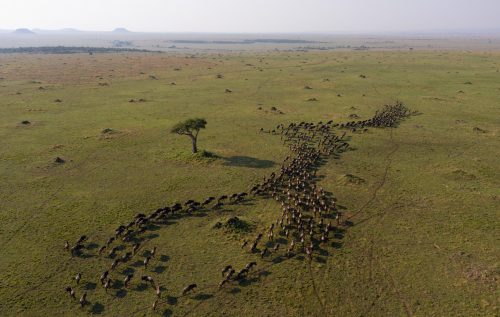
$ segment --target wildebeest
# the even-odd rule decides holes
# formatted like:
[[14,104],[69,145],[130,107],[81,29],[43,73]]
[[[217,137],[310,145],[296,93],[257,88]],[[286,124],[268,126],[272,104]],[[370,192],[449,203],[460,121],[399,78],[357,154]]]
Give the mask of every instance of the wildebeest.
[[67,288],[66,286],[66,293],[67,291],[69,295],[74,299],[76,299],[75,292],[72,288],[68,286]]
[[81,273],[77,273],[75,277],[76,282],[78,285],[80,281],[82,276]]
[[228,265],[224,267],[221,273],[222,273],[222,276],[231,269],[232,269],[232,266],[230,265]]
[[191,284],[187,286],[183,289],[182,294],[183,296],[188,294],[189,292],[194,290],[197,286],[197,284]]
[[106,271],[100,276],[99,280],[101,284],[102,285],[103,285],[105,280],[108,276],[109,275],[109,271]]
[[80,305],[82,308],[88,303],[86,298],[87,294],[85,293],[84,292],[82,296],[81,296],[79,301]]
[[125,277],[124,282],[124,286],[127,287],[128,287],[129,284],[134,275],[133,274],[129,274]]

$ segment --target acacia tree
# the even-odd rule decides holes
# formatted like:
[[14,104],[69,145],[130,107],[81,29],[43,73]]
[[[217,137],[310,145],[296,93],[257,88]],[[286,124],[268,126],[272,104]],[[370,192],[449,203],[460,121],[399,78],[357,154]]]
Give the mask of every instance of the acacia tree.
[[171,129],[171,133],[175,133],[181,135],[185,135],[189,136],[192,142],[192,152],[197,154],[197,139],[200,129],[205,129],[207,122],[205,119],[197,118],[193,119],[189,119],[178,123]]

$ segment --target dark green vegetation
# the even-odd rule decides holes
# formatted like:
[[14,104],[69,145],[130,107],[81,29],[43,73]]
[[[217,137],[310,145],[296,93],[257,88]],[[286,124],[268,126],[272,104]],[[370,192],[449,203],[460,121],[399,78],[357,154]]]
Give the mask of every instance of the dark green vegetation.
[[[498,53],[424,52],[332,52],[211,55],[188,58],[173,56],[171,64],[150,63],[157,55],[129,55],[130,61],[100,69],[77,85],[54,56],[29,56],[37,62],[23,78],[30,61],[23,57],[23,63],[0,56],[0,174],[0,247],[1,253],[0,316],[77,315],[99,314],[108,315],[133,315],[218,316],[321,316],[325,314],[339,316],[492,316],[498,313],[499,167],[499,57]],[[363,120],[370,117],[383,105],[399,100],[421,113],[402,122],[397,128],[360,130],[349,135],[352,150],[325,163],[318,172],[320,186],[334,194],[351,224],[341,239],[334,239],[327,255],[317,255],[311,266],[296,257],[276,264],[239,248],[243,239],[252,239],[279,216],[281,205],[271,200],[258,200],[192,217],[183,217],[158,230],[144,248],[157,247],[157,255],[146,270],[141,266],[133,267],[137,275],[150,274],[164,287],[163,298],[169,301],[153,313],[150,308],[156,296],[152,288],[144,289],[136,279],[125,294],[111,288],[106,295],[97,278],[111,261],[104,257],[72,258],[64,248],[65,239],[73,243],[83,234],[89,236],[88,244],[104,242],[119,224],[127,222],[136,214],[190,199],[200,200],[218,194],[248,191],[249,187],[279,168],[288,151],[278,137],[258,131],[274,129],[278,123]],[[216,158],[194,157],[186,149],[185,140],[167,132],[177,121],[194,116],[204,117],[211,125],[199,138],[203,148],[215,154]],[[222,268],[229,263],[238,268],[255,259],[262,273],[249,282],[217,290]],[[77,54],[64,57],[64,63],[79,65],[82,76],[97,57]],[[82,310],[63,289],[70,284],[80,296],[86,288],[91,305]],[[190,295],[179,297],[185,285],[197,282],[199,289]],[[77,272],[83,273],[79,286],[72,280]],[[110,64],[124,56],[106,55]],[[138,72],[129,74],[131,65]],[[348,119],[354,113],[360,119]]]

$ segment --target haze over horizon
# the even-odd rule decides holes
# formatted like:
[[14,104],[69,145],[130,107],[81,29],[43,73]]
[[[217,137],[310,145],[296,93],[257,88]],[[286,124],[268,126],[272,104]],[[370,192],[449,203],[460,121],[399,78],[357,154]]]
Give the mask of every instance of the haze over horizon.
[[478,0],[473,2],[468,0],[424,0],[410,2],[395,0],[366,0],[362,1],[320,0],[301,1],[297,0],[257,0],[253,1],[233,0],[141,0],[108,0],[104,3],[98,0],[77,0],[73,1],[53,0],[25,0],[21,2],[8,2],[3,4],[0,13],[0,28],[5,30],[23,28],[53,30],[69,28],[90,31],[109,31],[121,27],[137,32],[176,32],[213,33],[383,33],[426,32],[442,30],[453,31],[500,30],[500,23],[497,14],[500,10],[500,2],[493,0]]

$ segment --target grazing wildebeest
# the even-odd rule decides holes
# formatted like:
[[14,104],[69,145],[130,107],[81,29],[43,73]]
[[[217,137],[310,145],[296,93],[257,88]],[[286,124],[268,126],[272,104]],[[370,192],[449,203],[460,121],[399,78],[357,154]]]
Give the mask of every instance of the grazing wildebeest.
[[158,305],[159,301],[159,299],[156,299],[153,304],[152,307],[153,311],[155,311]]
[[117,249],[117,247],[113,247],[108,254],[109,257],[114,257],[116,253]]
[[108,278],[103,287],[104,287],[106,294],[108,289],[111,285],[111,281],[112,283],[111,279]]
[[144,267],[147,268],[148,265],[151,258],[152,257],[148,256],[143,260]]
[[221,202],[217,202],[217,204],[215,204],[212,208],[213,210],[220,209],[224,204]]
[[124,286],[127,287],[128,287],[129,284],[132,278],[133,278],[133,274],[129,274],[125,277],[124,282]]
[[276,252],[277,252],[277,251],[279,248],[280,244],[278,243],[273,247],[273,251]]
[[86,298],[87,294],[85,292],[80,298],[79,302],[82,308],[88,303]]
[[67,288],[66,286],[66,292],[68,292],[70,296],[74,299],[76,299],[75,292],[72,288],[68,286]]
[[98,254],[101,255],[103,251],[104,252],[106,248],[105,244],[104,246],[103,246],[99,249]]
[[227,280],[229,280],[235,272],[235,271],[234,269],[230,269],[226,275],[225,278]]
[[232,266],[230,265],[228,265],[224,267],[221,273],[222,273],[222,275],[223,277],[225,273],[232,269]]
[[111,237],[107,240],[106,245],[109,246],[115,239],[115,237]]
[[229,280],[225,279],[221,281],[218,286],[219,289],[223,287],[224,284],[228,282],[228,281]]
[[197,286],[197,284],[191,284],[189,285],[183,289],[182,294],[183,296],[187,294],[191,291],[195,289]]
[[76,243],[76,244],[80,244],[87,240],[87,236],[86,235],[82,235],[78,240]]
[[132,250],[134,255],[135,255],[138,250],[140,246],[140,243],[135,243],[133,246]]
[[156,287],[156,294],[158,299],[161,298],[161,288],[158,284]]
[[257,265],[257,263],[255,262],[251,262],[247,264],[246,264],[245,268],[248,270],[252,269],[253,267]]
[[101,285],[103,285],[105,280],[108,276],[109,275],[109,271],[105,271],[100,277],[99,282],[100,280]]
[[256,249],[258,242],[259,241],[254,241],[251,246],[250,251],[250,252],[254,252]]
[[121,260],[121,261],[125,263],[126,262],[132,257],[132,253],[130,252],[126,252],[126,253],[122,255]]
[[202,206],[205,206],[212,202],[215,198],[216,197],[208,197],[202,204]]
[[146,276],[142,276],[141,279],[142,280],[148,282],[150,282],[153,287],[155,284],[154,279],[150,276],[144,275]]
[[70,251],[71,255],[73,256],[78,255],[80,254],[80,250],[84,248],[84,246],[80,244],[77,244],[71,248]]
[[77,283],[78,285],[80,281],[82,276],[81,273],[77,273],[75,277],[75,279]]
[[235,280],[240,280],[244,278],[248,272],[249,270],[245,268],[243,268],[239,273],[235,276]]
[[119,259],[115,259],[112,263],[111,266],[111,270],[114,270],[117,266],[118,265],[120,260]]

